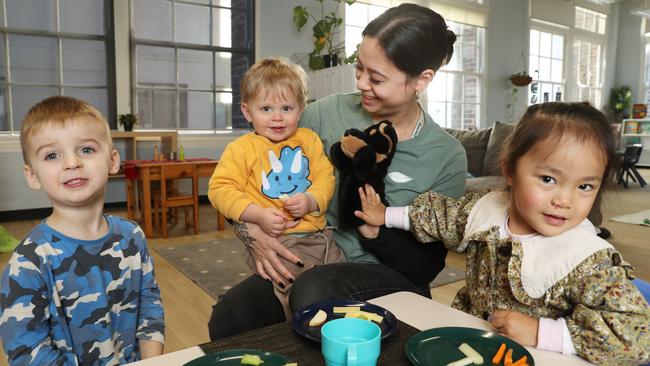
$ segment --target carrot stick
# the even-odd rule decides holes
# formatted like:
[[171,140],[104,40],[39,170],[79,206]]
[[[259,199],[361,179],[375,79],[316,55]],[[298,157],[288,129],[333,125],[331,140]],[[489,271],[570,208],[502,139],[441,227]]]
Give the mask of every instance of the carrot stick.
[[506,350],[506,344],[504,343],[503,342],[497,352],[492,359],[492,363],[495,364],[495,365],[500,363],[503,357]]
[[513,350],[512,349],[508,349],[508,350],[506,353],[504,362],[504,366],[512,366],[512,354]]
[[527,356],[525,354],[524,356],[512,364],[512,366],[521,366],[525,365],[527,360]]

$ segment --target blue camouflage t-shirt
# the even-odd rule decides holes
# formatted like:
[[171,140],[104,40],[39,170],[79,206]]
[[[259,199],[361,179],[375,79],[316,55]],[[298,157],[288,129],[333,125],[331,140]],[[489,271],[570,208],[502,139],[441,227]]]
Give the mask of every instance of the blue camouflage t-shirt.
[[111,365],[132,362],[141,358],[137,339],[164,342],[164,317],[159,289],[154,276],[152,259],[149,254],[143,232],[134,222],[110,215],[104,215],[110,228],[108,234],[97,240],[84,241],[68,237],[54,230],[43,221],[33,229],[16,249],[4,271],[0,285],[0,336],[11,365]]

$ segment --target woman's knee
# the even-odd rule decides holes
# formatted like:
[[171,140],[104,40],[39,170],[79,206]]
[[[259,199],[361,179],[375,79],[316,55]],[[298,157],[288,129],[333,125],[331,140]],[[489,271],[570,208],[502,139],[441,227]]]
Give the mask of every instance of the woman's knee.
[[272,284],[258,276],[254,275],[239,283],[224,294],[213,307],[211,316],[208,324],[210,339],[214,340],[242,333],[251,330],[278,323],[285,320],[283,309],[279,301],[275,296]]

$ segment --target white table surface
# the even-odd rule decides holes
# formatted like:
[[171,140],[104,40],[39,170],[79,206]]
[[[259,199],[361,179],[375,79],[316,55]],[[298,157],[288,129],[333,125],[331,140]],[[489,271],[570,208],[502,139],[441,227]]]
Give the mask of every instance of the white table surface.
[[[409,292],[399,292],[370,300],[369,302],[380,306],[390,311],[401,321],[419,330],[424,330],[432,328],[453,326],[479,328],[479,329],[492,330],[488,322],[419,295]],[[150,359],[128,364],[132,366],[180,366],[205,354],[197,345],[189,348],[169,353]],[[526,347],[533,357],[537,365],[568,366],[591,365],[583,359],[576,356],[569,356],[558,353],[541,351],[531,347]]]

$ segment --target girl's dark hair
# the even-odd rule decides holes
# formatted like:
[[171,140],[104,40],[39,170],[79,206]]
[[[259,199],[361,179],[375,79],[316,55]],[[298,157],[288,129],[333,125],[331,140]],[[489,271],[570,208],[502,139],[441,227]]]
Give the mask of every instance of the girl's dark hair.
[[[586,102],[576,103],[549,102],[530,106],[507,139],[502,154],[502,166],[504,174],[510,175],[514,173],[517,161],[537,144],[543,142],[555,143],[565,136],[573,137],[579,141],[593,141],[598,145],[606,161],[606,165],[599,194],[607,183],[616,166],[616,138],[612,126],[604,114]],[[568,160],[580,157],[567,157]]]
[[456,40],[455,32],[449,30],[444,19],[437,13],[431,9],[414,4],[405,3],[396,7],[390,8],[369,23],[361,35],[376,38],[384,50],[388,58],[399,69],[411,77],[417,76],[424,70],[429,68],[436,71],[450,60],[453,54],[453,45]]

